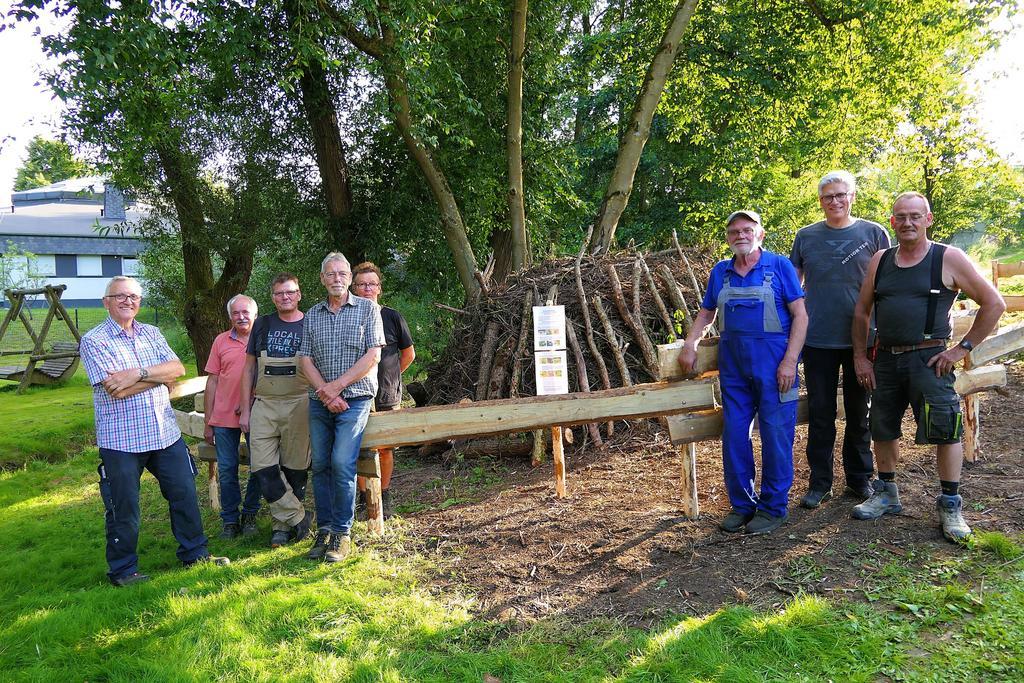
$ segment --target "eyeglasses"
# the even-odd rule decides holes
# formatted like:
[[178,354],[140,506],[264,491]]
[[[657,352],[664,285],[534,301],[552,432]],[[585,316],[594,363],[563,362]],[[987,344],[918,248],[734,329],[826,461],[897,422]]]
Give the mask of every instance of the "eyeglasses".
[[105,295],[105,298],[114,298],[117,302],[122,303],[127,301],[133,304],[139,303],[142,299],[142,295],[119,293],[117,294]]
[[274,297],[287,298],[293,297],[299,294],[301,290],[295,289],[291,290],[284,290],[276,292],[272,292]]
[[323,274],[324,278],[328,279],[341,280],[346,280],[351,278],[351,271],[332,271],[330,272],[324,272]]
[[365,282],[363,283],[356,283],[353,285],[357,288],[368,289],[370,290],[379,288],[381,285],[377,282]]
[[832,201],[842,202],[846,200],[852,193],[842,192],[840,193],[831,194],[825,195],[820,195],[820,199],[827,204],[834,202]]
[[895,214],[891,217],[898,223],[916,222],[925,218],[926,214],[918,213],[912,213],[906,214],[900,213],[902,214]]

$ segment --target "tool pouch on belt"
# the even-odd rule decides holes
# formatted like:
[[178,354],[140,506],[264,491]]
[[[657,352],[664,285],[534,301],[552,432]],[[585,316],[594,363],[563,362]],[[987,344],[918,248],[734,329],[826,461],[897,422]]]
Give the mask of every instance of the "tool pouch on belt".
[[292,398],[303,397],[307,395],[308,383],[298,371],[298,360],[297,356],[279,358],[268,356],[264,349],[257,360],[257,379],[255,387],[255,397],[288,397]]
[[960,440],[963,430],[962,415],[959,402],[935,404],[923,401],[925,436],[928,443],[954,443]]

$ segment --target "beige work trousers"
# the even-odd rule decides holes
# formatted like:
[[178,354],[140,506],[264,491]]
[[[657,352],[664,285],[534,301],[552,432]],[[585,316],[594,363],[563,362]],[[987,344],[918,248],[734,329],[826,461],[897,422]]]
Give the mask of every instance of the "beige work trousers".
[[269,503],[273,530],[287,530],[301,522],[305,515],[304,505],[295,494],[281,469],[307,470],[311,463],[308,421],[309,398],[304,394],[298,396],[276,397],[256,397],[251,412],[249,442],[251,472],[276,466],[285,492],[278,500]]

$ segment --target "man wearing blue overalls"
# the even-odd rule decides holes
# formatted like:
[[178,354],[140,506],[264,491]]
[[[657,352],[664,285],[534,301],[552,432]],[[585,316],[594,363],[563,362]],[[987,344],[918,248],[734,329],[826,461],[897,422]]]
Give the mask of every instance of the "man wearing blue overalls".
[[[726,237],[734,258],[721,261],[712,269],[703,303],[678,358],[685,372],[691,371],[696,361],[697,344],[718,315],[721,329],[718,359],[723,405],[723,431],[722,444],[724,479],[733,510],[719,524],[724,531],[763,535],[777,529],[787,518],[788,495],[793,479],[793,449],[798,388],[796,368],[805,337],[808,319],[797,274],[790,260],[761,248],[765,234],[758,212],[743,210],[732,213],[727,219]],[[756,474],[751,437],[754,415],[757,415],[762,444],[762,465],[760,494],[755,487]]]

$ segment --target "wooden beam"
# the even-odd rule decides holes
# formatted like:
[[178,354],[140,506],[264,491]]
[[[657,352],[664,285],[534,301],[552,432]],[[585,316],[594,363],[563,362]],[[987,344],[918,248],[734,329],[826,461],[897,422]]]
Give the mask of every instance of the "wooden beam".
[[1024,311],[1024,296],[1020,295],[1002,295],[1006,304],[1006,312],[1017,312]]
[[977,367],[1024,349],[1024,324],[1018,324],[1000,331],[997,335],[990,337],[978,344],[970,354],[970,362],[972,367]]
[[698,352],[694,372],[689,375],[684,375],[677,361],[681,349],[683,344],[683,340],[657,346],[658,366],[658,380],[670,380],[694,377],[704,373],[717,370],[718,338],[708,338],[700,341],[698,345]]
[[1011,277],[1019,275],[1024,275],[1024,261],[1013,263],[1001,263],[994,261],[992,262],[994,275],[996,272],[999,277]]
[[989,365],[970,369],[957,373],[954,385],[955,390],[961,397],[967,397],[973,394],[1006,385],[1007,381],[1006,369],[1004,365]]
[[183,380],[172,383],[169,388],[169,393],[172,400],[192,395],[205,391],[207,379],[207,375],[197,377]]
[[184,434],[195,438],[202,439],[204,438],[205,423],[203,414],[194,411],[190,412],[175,410],[174,413],[179,427]]
[[[721,407],[711,410],[696,411],[682,414],[671,415],[666,418],[669,426],[670,440],[673,445],[683,445],[695,442],[716,439],[720,438],[723,428],[723,420]],[[806,424],[808,420],[809,410],[806,396],[798,398],[797,413],[797,424]],[[842,393],[840,390],[837,396],[837,419],[845,419],[845,412]],[[757,423],[755,418],[754,426],[756,430]]]
[[716,379],[667,383],[654,383],[594,392],[486,401],[462,405],[436,406],[371,414],[362,441],[363,448],[393,447],[425,443],[452,438],[462,438],[528,431],[557,425],[566,426],[633,418],[654,417],[710,408],[717,406]]

